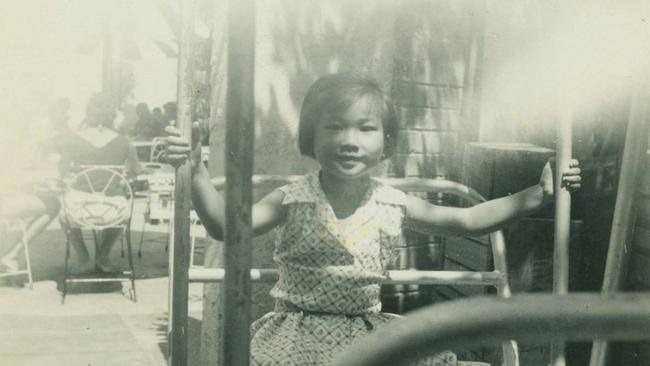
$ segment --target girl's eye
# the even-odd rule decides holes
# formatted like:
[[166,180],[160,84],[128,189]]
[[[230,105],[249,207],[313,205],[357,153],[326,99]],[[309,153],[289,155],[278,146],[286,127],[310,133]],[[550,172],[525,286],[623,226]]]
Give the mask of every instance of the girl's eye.
[[360,130],[363,132],[367,132],[376,131],[378,130],[378,127],[373,125],[368,125],[366,126],[362,126]]
[[325,125],[325,129],[329,130],[333,130],[337,131],[342,129],[342,126],[338,124],[330,123],[332,124],[327,124]]

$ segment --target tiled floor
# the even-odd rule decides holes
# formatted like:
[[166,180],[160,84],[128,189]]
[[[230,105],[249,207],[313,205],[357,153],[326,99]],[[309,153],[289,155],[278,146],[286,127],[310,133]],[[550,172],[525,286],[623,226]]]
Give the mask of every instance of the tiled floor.
[[[14,283],[0,282],[0,365],[50,366],[61,365],[79,366],[118,365],[166,365],[168,300],[167,296],[168,280],[166,273],[167,254],[164,249],[164,227],[145,227],[145,240],[142,259],[136,256],[137,291],[138,303],[131,302],[119,284],[96,284],[80,288],[67,296],[65,304],[61,304],[60,280],[63,256],[63,233],[54,225],[30,244],[35,281],[33,289],[18,286]],[[190,333],[188,339],[190,354],[189,365],[197,365],[202,305],[202,285],[192,284],[190,288],[189,315]],[[117,249],[112,252],[115,263],[124,262]],[[134,223],[133,229],[140,231],[141,221]],[[133,236],[137,251],[138,232],[133,232]],[[128,289],[128,282],[124,282],[124,289]]]
[[[68,296],[64,305],[60,304],[60,293],[52,281],[37,282],[33,289],[0,286],[0,365],[165,365],[167,318],[167,278],[137,280],[139,301],[135,304],[118,292],[77,294]],[[190,290],[190,326],[200,324],[201,314],[201,288],[193,285]],[[190,348],[198,347],[198,335],[201,329],[191,329]]]

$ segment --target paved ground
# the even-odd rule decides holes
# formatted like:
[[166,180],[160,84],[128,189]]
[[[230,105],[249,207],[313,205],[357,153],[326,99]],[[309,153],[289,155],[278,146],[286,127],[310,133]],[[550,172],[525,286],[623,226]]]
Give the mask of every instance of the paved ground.
[[[165,225],[146,226],[143,247],[143,256],[135,261],[137,278],[136,285],[138,302],[134,303],[127,298],[128,281],[122,287],[119,283],[107,284],[77,284],[66,298],[65,304],[61,304],[60,279],[63,269],[64,235],[55,224],[49,229],[30,244],[35,281],[33,290],[21,285],[22,281],[17,278],[10,280],[0,279],[0,357],[0,365],[45,365],[49,366],[60,365],[166,365],[168,300],[167,295],[168,282]],[[202,285],[191,284],[190,289],[189,313],[190,317],[189,352],[190,356],[189,365],[198,365],[200,328],[202,311]],[[133,225],[133,236],[137,251],[143,219],[136,216]],[[111,255],[116,264],[127,265],[118,248]],[[198,252],[196,260],[199,264],[202,258]]]

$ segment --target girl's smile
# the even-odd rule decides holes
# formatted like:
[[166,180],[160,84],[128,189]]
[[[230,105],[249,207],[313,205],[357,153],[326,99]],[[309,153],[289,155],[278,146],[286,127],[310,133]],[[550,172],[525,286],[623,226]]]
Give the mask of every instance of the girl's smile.
[[319,122],[315,132],[314,150],[315,156],[325,174],[347,179],[365,176],[381,161],[384,147],[383,124],[382,126],[380,106],[370,97],[363,97],[351,105],[343,115],[328,114]]
[[340,166],[344,169],[351,169],[355,167],[358,163],[362,163],[362,158],[359,156],[355,156],[343,154],[336,156],[336,160]]

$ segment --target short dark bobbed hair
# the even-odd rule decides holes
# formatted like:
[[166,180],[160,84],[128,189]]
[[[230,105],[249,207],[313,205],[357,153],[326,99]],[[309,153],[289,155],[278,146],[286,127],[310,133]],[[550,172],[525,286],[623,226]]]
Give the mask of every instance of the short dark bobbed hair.
[[103,92],[97,92],[91,96],[86,106],[86,113],[84,123],[87,127],[93,127],[102,126],[107,128],[114,129],[114,121],[116,114],[115,108],[110,94]]
[[364,97],[368,97],[380,106],[384,137],[384,150],[382,158],[385,159],[391,156],[395,149],[397,141],[398,123],[393,107],[385,97],[379,85],[374,80],[351,74],[338,73],[323,76],[316,80],[307,93],[301,107],[298,134],[299,149],[301,154],[315,159],[314,144],[316,125],[322,120],[324,115],[331,114],[342,115],[357,101]]

